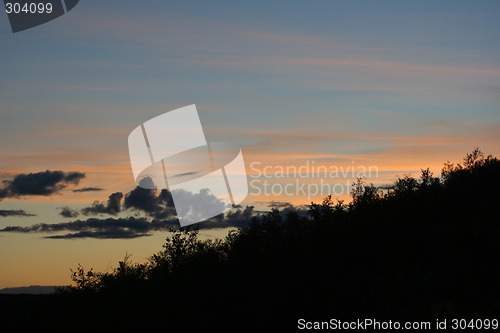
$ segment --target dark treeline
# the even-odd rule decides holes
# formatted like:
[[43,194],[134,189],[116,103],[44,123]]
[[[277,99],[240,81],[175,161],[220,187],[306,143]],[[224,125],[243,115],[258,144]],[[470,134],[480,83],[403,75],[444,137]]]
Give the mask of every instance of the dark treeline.
[[[187,328],[258,328],[273,327],[281,331],[295,329],[300,318],[310,321],[327,321],[334,317],[343,320],[371,318],[382,320],[429,320],[449,318],[495,318],[500,312],[500,160],[491,156],[485,157],[477,148],[458,165],[446,163],[439,178],[425,168],[419,179],[406,176],[398,179],[388,190],[383,191],[360,179],[352,186],[352,203],[335,202],[329,196],[320,204],[311,204],[307,217],[290,210],[286,215],[276,209],[254,220],[250,227],[231,232],[224,240],[199,240],[195,229],[177,231],[167,239],[163,250],[155,254],[145,263],[136,264],[125,258],[112,272],[100,273],[78,267],[72,274],[74,285],[52,296],[30,300],[31,306],[20,311],[25,317],[27,311],[45,325],[78,329],[98,327],[133,328],[161,327],[168,331],[176,331]],[[14,319],[20,316],[14,305],[9,316]]]

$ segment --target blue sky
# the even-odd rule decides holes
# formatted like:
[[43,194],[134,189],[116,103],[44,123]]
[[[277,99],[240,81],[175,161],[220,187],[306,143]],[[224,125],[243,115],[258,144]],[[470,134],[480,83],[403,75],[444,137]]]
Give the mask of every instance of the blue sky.
[[[118,7],[109,3],[86,1],[79,4],[78,9],[57,20],[22,34],[9,34],[6,17],[2,17],[3,35],[2,102],[8,106],[2,110],[2,124],[11,128],[30,130],[48,117],[66,123],[91,126],[97,124],[124,126],[157,114],[159,110],[146,108],[148,104],[198,104],[207,125],[220,133],[219,123],[223,123],[250,131],[255,128],[305,128],[321,126],[316,120],[326,117],[350,132],[377,134],[381,130],[397,136],[414,136],[433,134],[428,122],[480,122],[478,114],[488,123],[498,120],[498,78],[499,24],[497,18],[499,4],[495,2],[372,2],[292,1],[284,3],[255,2],[244,4],[229,2],[206,3],[149,1],[145,3],[125,2]],[[454,132],[450,125],[442,130]],[[119,110],[106,111],[108,106]]]

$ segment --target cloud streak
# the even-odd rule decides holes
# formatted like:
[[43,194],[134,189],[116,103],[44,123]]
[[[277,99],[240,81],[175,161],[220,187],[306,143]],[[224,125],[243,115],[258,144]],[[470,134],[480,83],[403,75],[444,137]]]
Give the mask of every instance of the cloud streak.
[[77,193],[86,192],[91,192],[102,191],[105,189],[98,187],[85,187],[81,188],[73,190],[73,192]]
[[17,216],[35,216],[37,215],[33,214],[27,212],[23,210],[0,210],[0,217]]
[[[178,220],[174,215],[169,217],[161,219],[144,217],[108,218],[94,218],[82,219],[70,222],[54,223],[41,223],[29,226],[8,226],[0,230],[0,233],[62,233],[61,234],[46,236],[43,238],[54,239],[77,239],[86,238],[109,239],[127,239],[151,236],[154,232],[176,230],[180,228]],[[193,226],[189,226],[189,228],[205,229],[240,228],[248,226],[255,218],[264,213],[255,211],[253,206],[247,206],[244,208],[238,206],[224,215],[222,214],[206,220]],[[289,211],[290,208],[283,210],[283,214]]]
[[25,227],[17,226],[9,226],[0,230],[0,232],[39,233],[44,233],[69,232],[63,235],[48,236],[44,238],[61,239],[84,238],[104,238],[108,239],[125,238],[134,238],[148,236],[155,231],[167,230],[178,227],[177,220],[154,220],[150,221],[144,218],[127,217],[129,218],[109,218],[105,219],[91,218],[84,220],[78,220],[71,222],[49,224],[43,223]]

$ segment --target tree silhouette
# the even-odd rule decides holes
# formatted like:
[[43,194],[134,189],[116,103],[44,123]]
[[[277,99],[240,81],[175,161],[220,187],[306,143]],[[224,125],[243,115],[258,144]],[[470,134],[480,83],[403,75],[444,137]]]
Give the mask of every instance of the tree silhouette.
[[[247,328],[274,327],[279,330],[295,329],[298,318],[327,320],[333,316],[345,320],[360,318],[384,318],[393,320],[496,317],[500,311],[500,271],[496,268],[500,255],[500,160],[491,156],[485,157],[477,148],[459,164],[446,163],[440,177],[434,177],[429,168],[422,169],[419,180],[407,175],[397,179],[389,192],[383,195],[379,189],[359,178],[353,186],[352,203],[334,202],[329,195],[319,204],[312,203],[306,216],[290,211],[286,214],[274,209],[265,216],[255,219],[249,227],[231,231],[224,240],[199,240],[197,230],[186,229],[173,232],[166,240],[163,250],[151,256],[146,263],[132,264],[127,256],[111,273],[87,272],[80,266],[71,274],[75,285],[58,294],[59,302],[77,304],[77,312],[65,308],[61,311],[70,318],[90,314],[92,323],[116,325],[131,308],[138,328],[165,326],[176,329],[217,327],[233,328],[243,325]],[[92,314],[100,311],[107,314],[103,318]],[[128,322],[122,325],[129,329],[134,325]]]

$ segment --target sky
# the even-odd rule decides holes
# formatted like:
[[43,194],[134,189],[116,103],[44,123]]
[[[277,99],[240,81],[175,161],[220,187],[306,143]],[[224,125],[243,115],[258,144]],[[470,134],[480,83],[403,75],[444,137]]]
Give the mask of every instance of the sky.
[[[6,14],[0,13],[0,177],[12,195],[0,199],[0,210],[20,211],[32,216],[0,216],[0,228],[23,227],[25,231],[0,232],[0,288],[30,285],[68,285],[70,270],[80,264],[104,272],[129,253],[134,261],[142,261],[162,247],[167,225],[128,237],[54,237],[78,232],[60,224],[91,219],[123,219],[124,224],[144,222],[130,219],[160,218],[166,207],[145,208],[126,196],[135,188],[128,155],[127,137],[134,128],[157,115],[195,103],[208,141],[228,141],[241,147],[249,181],[249,193],[241,207],[254,206],[254,211],[318,202],[331,191],[336,198],[349,199],[349,186],[359,175],[379,186],[390,184],[400,175],[418,176],[421,169],[429,167],[437,177],[445,161],[457,162],[477,145],[486,154],[500,155],[500,133],[500,3],[496,1],[158,1],[112,1],[82,0],[70,13],[48,23],[23,32],[12,34]],[[48,193],[21,192],[13,185],[18,176],[48,171],[53,181]],[[110,215],[108,196],[120,191],[128,208]],[[223,237],[228,230],[209,227],[201,230],[202,237]],[[94,207],[93,215],[80,212],[95,201],[103,203],[100,211]],[[79,215],[65,218],[59,214],[64,206]],[[73,181],[66,179],[73,171],[85,175]],[[58,224],[67,233],[58,233],[50,224]],[[33,226],[44,224],[43,232]],[[231,217],[239,221],[244,214]]]

